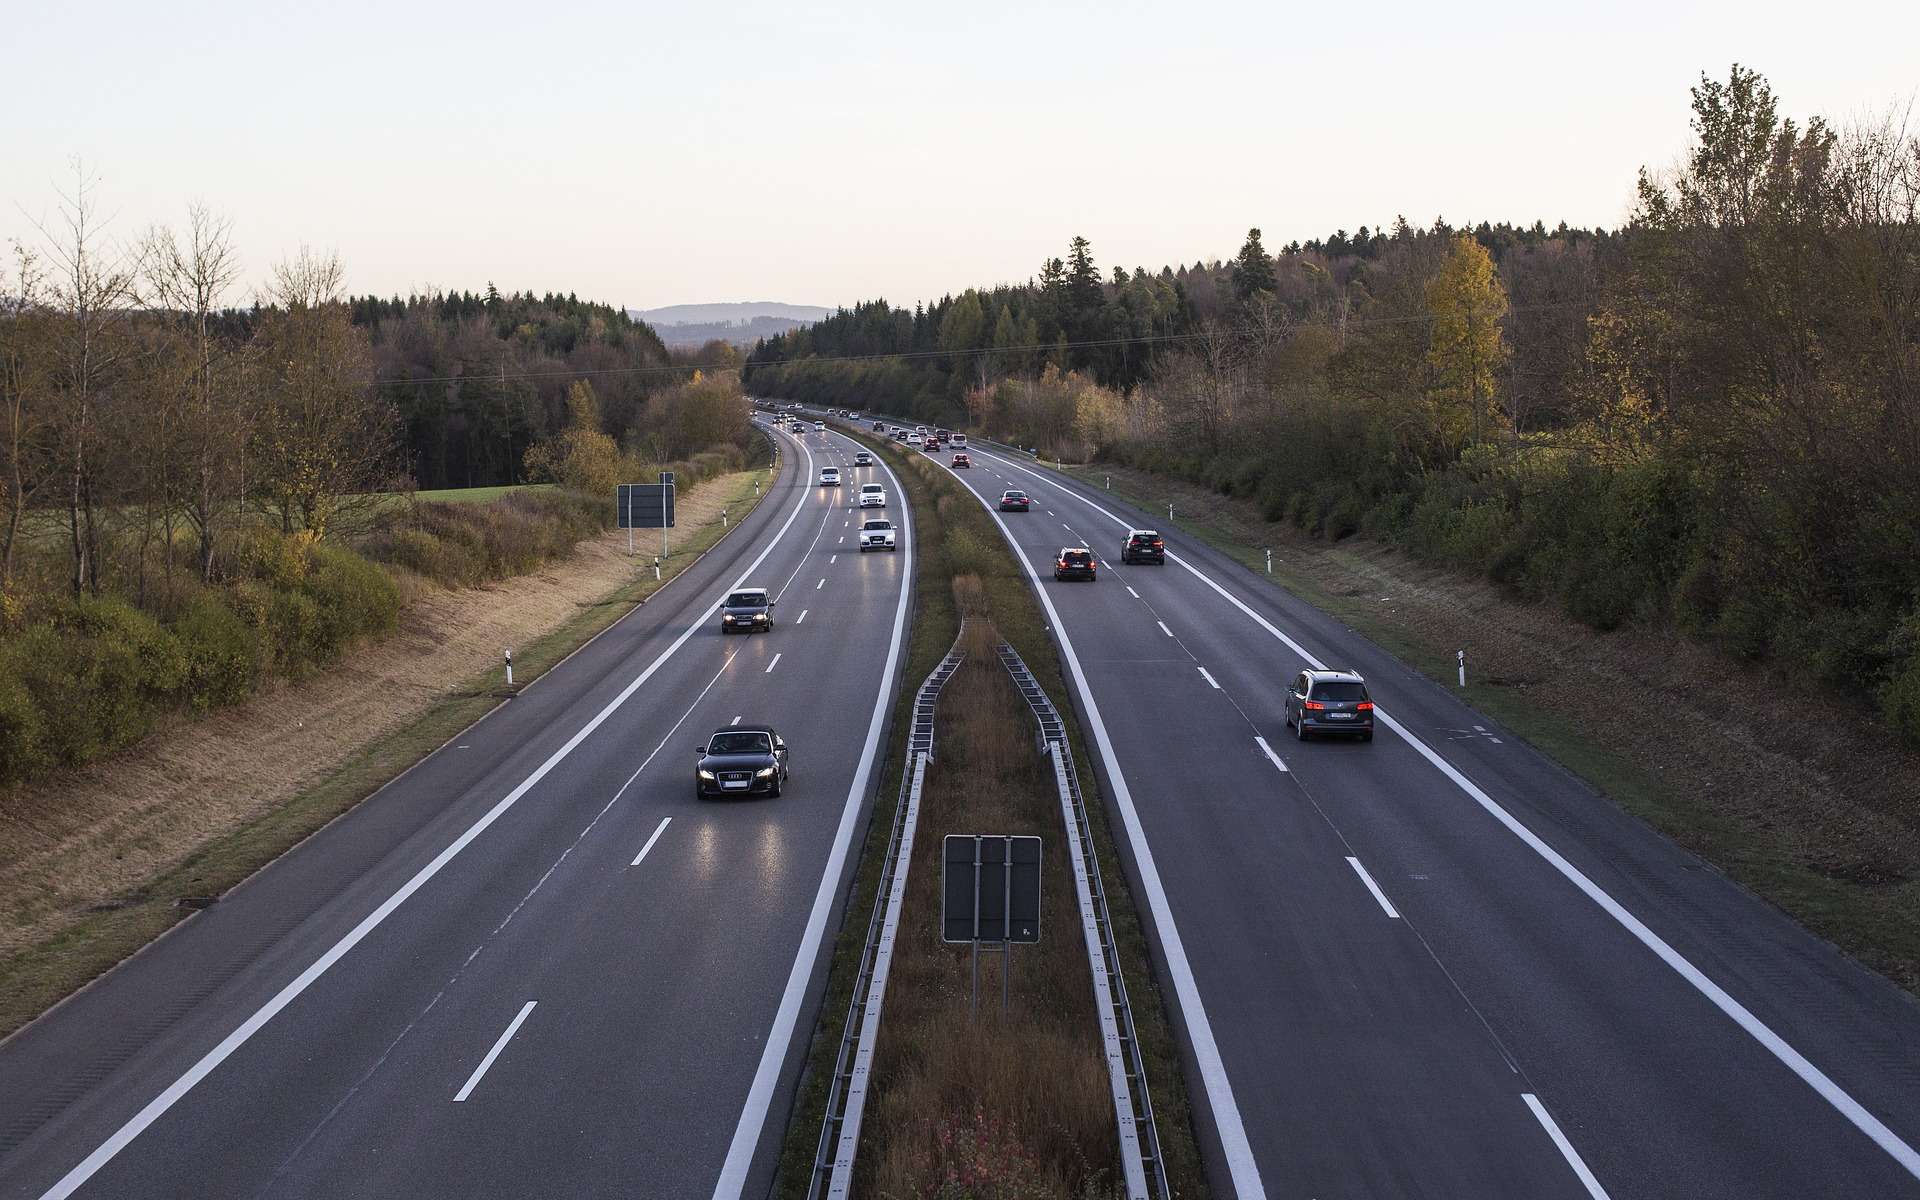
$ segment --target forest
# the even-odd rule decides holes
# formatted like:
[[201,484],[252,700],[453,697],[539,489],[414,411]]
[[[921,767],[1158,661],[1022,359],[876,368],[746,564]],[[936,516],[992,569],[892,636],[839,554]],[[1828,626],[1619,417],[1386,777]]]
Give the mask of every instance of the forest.
[[760,345],[749,355],[747,385],[754,394],[864,406],[926,421],[959,422],[1067,461],[1118,461],[1200,481],[1328,540],[1359,534],[1491,578],[1518,595],[1554,602],[1596,630],[1637,622],[1669,626],[1872,705],[1907,740],[1920,744],[1920,140],[1899,115],[1844,124],[1788,118],[1764,77],[1738,66],[1691,89],[1693,143],[1680,163],[1640,171],[1630,220],[1619,230],[1396,222],[1268,250],[1256,228],[1231,259],[1102,274],[1081,237],[1026,285],[967,291],[909,311],[875,300]]

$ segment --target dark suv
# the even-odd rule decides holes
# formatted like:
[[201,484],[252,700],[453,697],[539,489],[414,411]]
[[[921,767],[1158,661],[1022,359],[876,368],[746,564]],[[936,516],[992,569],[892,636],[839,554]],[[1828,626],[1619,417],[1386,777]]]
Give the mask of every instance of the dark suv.
[[1054,573],[1057,580],[1083,579],[1089,581],[1096,581],[1096,561],[1091,551],[1084,547],[1065,547],[1059,552]]
[[762,795],[778,798],[790,774],[787,744],[770,725],[741,725],[719,729],[698,750],[699,758],[696,770],[696,798],[729,795]]
[[1368,742],[1372,741],[1374,730],[1374,707],[1363,678],[1356,672],[1332,670],[1307,670],[1300,673],[1290,686],[1285,703],[1285,718],[1302,742],[1317,733],[1353,734]]
[[1156,531],[1136,529],[1128,532],[1123,542],[1121,560],[1123,565],[1138,562],[1165,565],[1165,551],[1164,540]]

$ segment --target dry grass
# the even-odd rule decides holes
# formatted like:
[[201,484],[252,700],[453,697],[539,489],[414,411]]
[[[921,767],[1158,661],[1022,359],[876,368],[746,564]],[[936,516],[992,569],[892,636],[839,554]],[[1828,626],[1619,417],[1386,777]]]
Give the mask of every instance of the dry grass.
[[[1105,1195],[1113,1189],[1116,1129],[1050,761],[1038,754],[1030,712],[993,652],[999,635],[983,620],[968,626],[965,663],[944,689],[937,712],[936,759],[929,767],[862,1138],[860,1194],[880,1197]],[[1000,1012],[1001,956],[982,955],[980,1011],[970,1012],[970,951],[940,943],[941,838],[946,834],[975,832],[1043,837],[1042,942],[1015,950],[1008,976],[1009,1009]],[[955,597],[963,608],[976,599],[978,579],[955,579]]]
[[1920,754],[1902,750],[1855,698],[1833,696],[1818,703],[1823,710],[1859,716],[1808,727],[1806,698],[1775,671],[1743,665],[1670,632],[1643,628],[1598,634],[1547,605],[1517,601],[1486,581],[1417,562],[1390,548],[1356,539],[1329,545],[1262,518],[1252,504],[1144,472],[1102,466],[1074,472],[1098,486],[1110,474],[1114,493],[1161,511],[1171,499],[1184,527],[1257,569],[1262,547],[1274,547],[1276,579],[1318,607],[1337,616],[1430,677],[1451,683],[1455,648],[1469,648],[1469,703],[1497,718],[1623,805],[1835,944],[1909,990],[1920,992]]
[[[0,806],[0,1035],[134,950],[177,918],[176,895],[220,890],[273,857],[492,707],[502,647],[516,647],[516,680],[525,682],[611,621],[656,584],[635,585],[636,561],[625,554],[625,533],[612,531],[583,542],[572,556],[529,575],[478,588],[448,591],[414,576],[401,580],[407,602],[397,634],[350,655],[346,663],[297,685],[285,685],[196,721],[180,720],[120,754],[17,790]],[[744,516],[759,470],[722,477],[692,491],[676,513],[680,530],[668,577],[718,538],[721,507]],[[291,806],[324,788],[328,795],[295,820],[284,819]],[[372,746],[381,750],[375,769],[360,769]]]

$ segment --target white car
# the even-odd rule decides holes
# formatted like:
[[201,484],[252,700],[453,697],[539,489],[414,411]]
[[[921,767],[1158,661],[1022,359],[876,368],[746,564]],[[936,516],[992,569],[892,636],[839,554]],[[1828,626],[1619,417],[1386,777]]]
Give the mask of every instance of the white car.
[[955,432],[950,436],[950,446],[957,448],[963,448],[967,446],[967,441],[966,437],[963,433]]
[[897,551],[896,531],[891,521],[883,518],[865,519],[860,535],[859,548],[860,552],[883,549],[890,551]]
[[859,507],[887,507],[887,498],[884,486],[877,483],[862,484],[859,495]]
[[859,466],[870,466],[872,463],[872,458],[870,453],[865,451],[861,451],[856,453],[854,465]]
[[827,467],[820,471],[819,486],[839,486],[841,482],[839,470],[833,467]]
[[824,421],[815,421],[814,426],[815,431],[824,432],[826,428]]

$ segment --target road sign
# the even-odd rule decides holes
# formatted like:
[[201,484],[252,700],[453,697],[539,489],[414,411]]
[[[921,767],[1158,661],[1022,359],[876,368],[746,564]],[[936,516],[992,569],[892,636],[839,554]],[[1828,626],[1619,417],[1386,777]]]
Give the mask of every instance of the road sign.
[[675,490],[670,473],[663,473],[667,481],[660,485],[618,484],[617,509],[619,528],[625,529],[646,528],[671,528],[674,524],[674,510]]
[[1038,943],[1040,935],[1040,878],[1041,838],[1032,836],[975,835],[951,834],[943,838],[943,902],[942,940],[949,943]]

